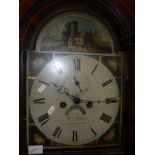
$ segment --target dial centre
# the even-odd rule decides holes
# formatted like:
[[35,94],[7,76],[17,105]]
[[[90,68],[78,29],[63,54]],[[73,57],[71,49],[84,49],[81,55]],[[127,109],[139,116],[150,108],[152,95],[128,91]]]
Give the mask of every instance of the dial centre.
[[78,97],[75,97],[73,100],[73,101],[75,104],[79,104],[81,101],[82,100]]
[[79,85],[79,81],[77,81],[76,80],[75,85]]

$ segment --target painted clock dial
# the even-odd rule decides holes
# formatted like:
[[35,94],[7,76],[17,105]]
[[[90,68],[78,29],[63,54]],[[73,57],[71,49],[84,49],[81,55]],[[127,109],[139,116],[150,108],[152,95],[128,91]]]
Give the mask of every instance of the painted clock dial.
[[37,126],[42,133],[48,138],[55,142],[67,145],[80,145],[85,144],[91,142],[95,140],[104,134],[111,126],[115,120],[118,112],[119,106],[119,91],[116,80],[112,74],[109,69],[96,59],[87,55],[81,54],[68,54],[60,57],[56,57],[49,63],[43,68],[37,76],[37,79],[33,82],[30,93],[30,109],[32,117]]

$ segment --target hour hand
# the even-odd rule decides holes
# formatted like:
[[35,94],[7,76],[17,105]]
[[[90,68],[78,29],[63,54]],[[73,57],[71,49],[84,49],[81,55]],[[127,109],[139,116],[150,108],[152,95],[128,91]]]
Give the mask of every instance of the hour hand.
[[78,86],[79,90],[80,90],[81,93],[82,91],[82,90],[80,86],[80,82],[77,80],[75,76],[73,76],[74,82],[75,80],[75,85]]

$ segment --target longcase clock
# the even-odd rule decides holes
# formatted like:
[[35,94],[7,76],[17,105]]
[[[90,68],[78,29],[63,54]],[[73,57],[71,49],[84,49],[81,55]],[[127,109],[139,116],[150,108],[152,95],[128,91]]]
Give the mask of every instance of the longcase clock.
[[[96,0],[92,1],[65,1],[62,2],[58,1],[33,2],[29,14],[27,10],[21,11],[21,29],[20,56],[20,124],[20,150],[21,154],[35,154],[39,153],[47,155],[54,154],[87,154],[85,153],[94,154],[134,154],[134,59],[134,43],[133,39],[134,33],[134,25],[117,7],[114,2],[104,1],[102,2]],[[30,4],[25,1],[21,1],[21,8],[24,4]]]

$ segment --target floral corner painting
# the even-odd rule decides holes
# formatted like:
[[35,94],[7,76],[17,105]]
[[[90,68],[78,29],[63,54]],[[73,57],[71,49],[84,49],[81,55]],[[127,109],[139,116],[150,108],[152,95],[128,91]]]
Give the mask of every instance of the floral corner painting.
[[86,14],[76,13],[68,13],[60,16],[57,16],[49,21],[42,29],[39,34],[39,36],[36,43],[36,51],[51,51],[66,52],[64,51],[71,52],[69,51],[76,52],[86,52],[107,53],[114,53],[114,41],[110,32],[104,24],[100,22],[97,18],[90,16]]

